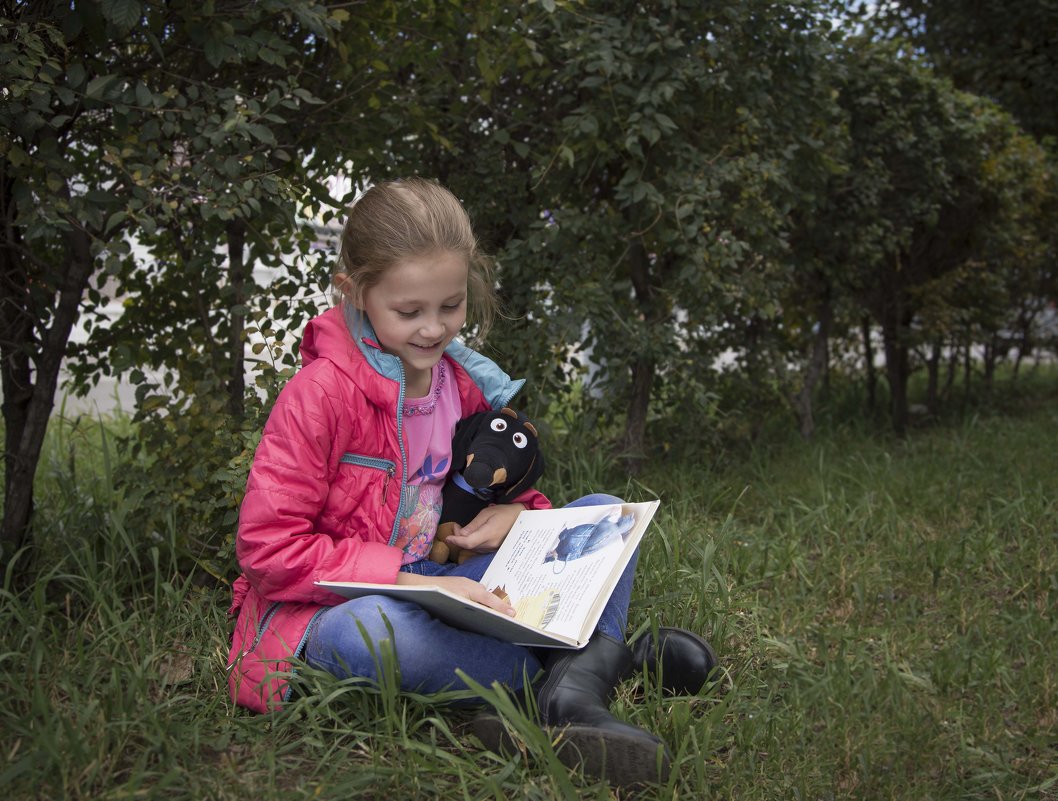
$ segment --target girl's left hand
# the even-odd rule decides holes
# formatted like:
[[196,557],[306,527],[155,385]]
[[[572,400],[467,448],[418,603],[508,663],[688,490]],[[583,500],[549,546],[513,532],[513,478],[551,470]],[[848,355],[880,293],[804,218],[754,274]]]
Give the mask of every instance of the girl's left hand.
[[526,509],[522,503],[513,503],[489,506],[484,509],[468,525],[456,527],[456,532],[449,536],[448,541],[462,548],[478,552],[486,552],[495,551],[505,539],[518,515]]

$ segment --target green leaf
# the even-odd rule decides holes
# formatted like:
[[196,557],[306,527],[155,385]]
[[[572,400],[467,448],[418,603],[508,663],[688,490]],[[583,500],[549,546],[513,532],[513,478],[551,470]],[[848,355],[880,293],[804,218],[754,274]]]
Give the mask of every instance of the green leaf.
[[168,397],[164,395],[152,395],[143,399],[140,405],[143,412],[150,412],[164,407],[168,401]]
[[139,22],[142,15],[142,8],[139,0],[102,0],[101,7],[104,17],[122,32],[126,32],[130,30]]
[[111,231],[125,220],[127,215],[124,210],[120,210],[111,214],[104,227],[104,234],[108,233]]
[[11,144],[7,152],[7,159],[16,167],[24,166],[30,163],[29,157],[22,148],[15,144]]
[[143,82],[138,82],[135,89],[137,103],[144,108],[152,107],[153,103],[153,95]]
[[62,32],[67,42],[74,40],[81,32],[82,28],[82,21],[81,14],[75,9],[68,9],[63,16],[62,23]]
[[275,137],[270,128],[256,123],[251,123],[246,126],[247,130],[258,140],[266,144],[275,145],[276,141]]
[[218,67],[224,62],[228,49],[226,45],[215,38],[211,37],[204,42],[204,53],[207,60],[212,67]]
[[108,88],[118,80],[118,76],[114,75],[102,75],[94,78],[89,82],[85,92],[87,97],[94,99],[103,100]]
[[66,70],[67,85],[73,89],[79,88],[84,82],[86,78],[86,71],[84,67],[81,63],[74,63]]

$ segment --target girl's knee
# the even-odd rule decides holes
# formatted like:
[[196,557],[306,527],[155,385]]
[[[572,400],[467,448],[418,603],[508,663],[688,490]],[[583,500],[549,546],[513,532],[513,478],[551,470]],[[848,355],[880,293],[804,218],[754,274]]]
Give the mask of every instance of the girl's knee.
[[381,596],[371,596],[348,601],[329,610],[318,618],[311,633],[309,643],[310,652],[318,653],[332,651],[347,655],[364,650],[371,650],[373,645],[383,640],[391,639],[407,625],[406,619],[409,614],[416,614],[417,606]]
[[348,601],[336,607],[323,616],[320,622],[331,630],[360,632],[365,631],[374,639],[389,638],[392,632],[402,631],[406,620],[415,618],[422,614],[421,606],[383,596],[369,596]]
[[384,650],[382,643],[388,640],[396,650],[395,640],[412,625],[409,619],[424,614],[417,605],[381,596],[370,596],[348,601],[329,610],[318,618],[306,646],[305,656],[308,662],[338,675],[356,675],[373,678],[378,671],[377,661]]

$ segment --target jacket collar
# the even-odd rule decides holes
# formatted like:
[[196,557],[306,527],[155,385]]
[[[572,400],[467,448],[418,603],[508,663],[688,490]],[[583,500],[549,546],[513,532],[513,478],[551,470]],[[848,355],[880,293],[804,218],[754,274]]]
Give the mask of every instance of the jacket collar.
[[[366,362],[373,372],[392,381],[399,382],[402,374],[399,358],[383,351],[377,341],[375,332],[367,316],[349,304],[342,304],[329,310],[313,320],[307,326],[300,350],[303,364],[307,364],[318,358],[328,358],[341,370],[356,379],[355,364]],[[463,368],[478,387],[492,408],[501,408],[509,403],[526,382],[522,379],[513,380],[491,360],[456,339],[446,349],[445,354],[452,361]],[[364,362],[355,356],[358,351]]]

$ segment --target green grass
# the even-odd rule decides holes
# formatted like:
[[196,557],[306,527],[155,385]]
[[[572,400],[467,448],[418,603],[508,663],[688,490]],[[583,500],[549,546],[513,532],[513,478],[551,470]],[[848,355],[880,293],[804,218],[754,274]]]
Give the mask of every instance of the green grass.
[[[642,555],[629,626],[681,625],[706,633],[720,652],[726,673],[718,689],[699,699],[668,699],[639,678],[621,685],[614,712],[661,735],[673,749],[675,768],[669,785],[642,792],[640,798],[839,799],[1058,799],[1058,513],[1058,406],[1050,400],[916,431],[905,443],[852,427],[811,443],[785,442],[749,455],[717,476],[692,463],[655,465],[632,486],[613,486],[602,477],[613,467],[597,455],[555,460],[548,481],[664,500]],[[6,682],[0,706],[0,784],[7,798],[91,799],[610,798],[611,790],[557,766],[548,740],[524,725],[525,752],[510,762],[483,751],[461,728],[468,715],[427,700],[305,673],[305,694],[278,716],[255,716],[230,705],[224,683],[227,591],[180,576],[172,552],[181,521],[160,532],[127,531],[125,523],[136,500],[119,496],[98,430],[56,429],[43,465],[39,549],[26,554],[39,578],[29,587],[5,581],[0,603],[0,667]]]

